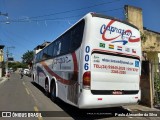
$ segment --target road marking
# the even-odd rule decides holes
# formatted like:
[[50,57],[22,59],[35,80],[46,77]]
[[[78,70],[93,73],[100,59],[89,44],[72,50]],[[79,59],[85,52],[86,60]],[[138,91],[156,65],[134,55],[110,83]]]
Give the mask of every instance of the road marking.
[[27,88],[25,88],[28,95],[30,94]]
[[38,108],[35,106],[34,105],[34,110],[37,112],[39,112]]
[[26,84],[25,82],[22,82],[25,87],[27,90],[26,89],[27,93],[28,93],[32,96],[33,100],[37,103],[37,100],[33,94],[33,93]]
[[29,89],[29,91],[32,97],[36,104],[38,101],[35,96],[34,96],[32,91]]
[[[38,108],[35,106],[34,105],[34,110],[35,112],[39,112]],[[42,120],[44,119],[40,116],[38,116],[38,120]]]
[[31,95],[36,103],[38,102],[38,101],[32,93]]

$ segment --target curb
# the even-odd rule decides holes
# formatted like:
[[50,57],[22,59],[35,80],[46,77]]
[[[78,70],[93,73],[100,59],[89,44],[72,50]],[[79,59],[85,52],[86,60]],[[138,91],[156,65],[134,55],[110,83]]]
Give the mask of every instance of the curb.
[[0,84],[1,84],[7,80],[6,76],[5,78],[4,76],[1,81],[0,79]]

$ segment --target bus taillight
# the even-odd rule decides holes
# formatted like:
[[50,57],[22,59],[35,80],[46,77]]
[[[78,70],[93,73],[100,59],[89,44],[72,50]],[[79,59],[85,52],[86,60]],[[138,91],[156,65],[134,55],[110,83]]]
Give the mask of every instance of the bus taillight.
[[90,87],[91,76],[90,71],[88,71],[84,73],[83,76],[83,86],[86,87]]

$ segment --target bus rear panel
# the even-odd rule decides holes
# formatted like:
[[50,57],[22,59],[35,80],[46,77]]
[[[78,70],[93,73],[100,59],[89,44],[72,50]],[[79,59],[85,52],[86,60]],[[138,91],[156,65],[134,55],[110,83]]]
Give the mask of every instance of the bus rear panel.
[[79,98],[79,108],[94,108],[111,107],[137,103],[140,99],[140,87],[139,87],[141,71],[141,48],[140,33],[138,29],[132,25],[121,21],[96,14],[91,14],[91,16],[86,19],[86,24],[87,24],[84,35],[82,46],[83,52],[82,56],[83,61],[82,70],[82,91]]

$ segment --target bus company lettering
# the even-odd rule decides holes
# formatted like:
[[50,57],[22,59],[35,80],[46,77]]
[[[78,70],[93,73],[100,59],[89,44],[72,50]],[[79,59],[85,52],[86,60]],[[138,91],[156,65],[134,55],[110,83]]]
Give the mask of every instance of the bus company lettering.
[[68,60],[70,59],[66,56],[66,57],[57,58],[53,60],[53,64],[59,64],[57,63],[61,64],[64,63],[68,63],[72,60]]
[[127,68],[128,71],[131,71],[138,72],[138,69],[136,68]]
[[[122,64],[133,65],[133,62],[121,60],[116,60],[103,58],[102,61],[105,62],[109,62]],[[138,63],[137,62],[137,64],[138,64]]]
[[[129,29],[129,31],[125,31],[124,29],[120,29],[116,27],[110,26],[107,27],[104,23],[101,27],[100,32],[101,34],[105,34],[103,33],[107,31],[104,30],[110,31],[109,32],[111,35],[114,31],[115,32],[121,35],[121,36],[126,35],[129,37],[133,34],[132,33]],[[119,37],[119,36],[118,35],[118,37]]]
[[60,66],[60,70],[61,68],[61,66],[62,64],[71,62],[71,59],[70,61],[69,57],[65,56],[67,57],[64,57],[53,59],[52,67],[53,69],[54,65],[59,64]]
[[94,64],[94,68],[108,69],[106,68],[108,68],[108,65],[104,65]]
[[126,74],[126,68],[121,66],[108,65],[104,65],[94,64],[94,68],[101,69],[111,70],[110,71],[110,73],[121,74]]
[[[100,34],[102,34],[102,39],[105,41],[110,41],[114,40],[119,37],[120,37],[120,35],[122,40],[126,39],[130,42],[139,42],[140,40],[140,38],[135,38],[136,37],[134,36],[132,36],[132,31],[131,30],[127,30],[121,29],[117,27],[114,27],[112,24],[116,21],[112,20],[108,23],[108,25],[103,24],[100,29]],[[110,34],[115,33],[116,33],[114,37],[110,38],[106,38],[108,37],[106,34],[106,33],[108,30]],[[132,39],[133,37],[134,37],[134,39]]]
[[112,69],[125,70],[125,67],[121,66],[107,65],[94,64],[94,68],[108,69]]
[[99,63],[100,62],[100,58],[99,57],[94,55],[94,59],[93,62],[95,62]]

